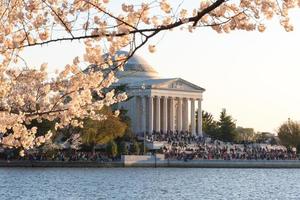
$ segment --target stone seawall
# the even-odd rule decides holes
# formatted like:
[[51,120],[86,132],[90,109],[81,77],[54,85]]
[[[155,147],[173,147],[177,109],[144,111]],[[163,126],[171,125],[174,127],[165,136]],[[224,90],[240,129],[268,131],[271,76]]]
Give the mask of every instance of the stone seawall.
[[201,168],[300,168],[300,161],[279,161],[275,160],[271,161],[255,160],[248,160],[250,161],[244,160],[239,161],[235,160],[234,161],[218,160],[197,160],[185,162],[175,161],[171,160],[173,161],[169,161],[167,167],[175,167],[182,168],[180,167]]
[[121,157],[125,167],[158,167],[191,168],[300,168],[300,160],[190,160],[186,161],[178,160],[172,160],[164,159],[163,155],[158,154],[157,156],[134,156],[128,155]]
[[155,156],[145,155],[146,156],[130,155],[122,156],[121,161],[115,162],[101,162],[79,161],[70,162],[62,161],[0,161],[0,167],[69,167],[67,168],[76,167],[91,167],[96,168],[123,167],[158,167],[191,168],[300,168],[300,160],[228,160],[188,160],[190,161],[172,160],[164,159],[163,155],[159,154]]
[[100,162],[80,161],[76,161],[72,162],[68,161],[0,161],[0,167],[48,167],[57,167],[76,168],[88,168],[90,167],[95,168],[99,168],[104,167],[102,168],[119,167],[124,167],[124,166],[123,162]]

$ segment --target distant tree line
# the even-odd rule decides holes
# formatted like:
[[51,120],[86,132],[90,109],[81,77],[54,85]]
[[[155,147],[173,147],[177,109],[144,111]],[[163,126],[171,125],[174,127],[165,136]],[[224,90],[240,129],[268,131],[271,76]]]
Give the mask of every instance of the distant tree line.
[[204,111],[202,112],[203,128],[203,132],[212,138],[226,142],[245,143],[253,142],[260,143],[280,144],[290,148],[296,147],[299,153],[300,147],[300,122],[294,121],[289,119],[285,122],[281,124],[277,130],[277,136],[268,132],[255,132],[253,128],[247,128],[236,126],[236,122],[231,116],[227,114],[226,109],[223,109],[220,114],[219,120],[215,120],[212,114],[208,112]]
[[267,142],[273,144],[277,144],[280,142],[276,140],[276,136],[268,132],[255,132],[253,128],[246,128],[236,125],[236,120],[232,116],[227,113],[226,109],[222,109],[218,120],[215,120],[212,114],[206,111],[202,111],[203,132],[209,136],[214,139],[219,140],[226,142],[244,143],[255,142],[259,143],[263,143]]

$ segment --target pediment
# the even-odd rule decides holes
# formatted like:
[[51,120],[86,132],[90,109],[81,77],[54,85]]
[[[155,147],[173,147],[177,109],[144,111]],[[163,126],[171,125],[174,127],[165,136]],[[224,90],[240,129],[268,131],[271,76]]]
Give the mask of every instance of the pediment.
[[193,90],[194,91],[196,90],[205,91],[205,89],[198,86],[194,84],[180,78],[175,78],[177,79],[171,79],[167,81],[155,84],[152,84],[152,88],[168,89],[177,90],[184,90],[189,91]]

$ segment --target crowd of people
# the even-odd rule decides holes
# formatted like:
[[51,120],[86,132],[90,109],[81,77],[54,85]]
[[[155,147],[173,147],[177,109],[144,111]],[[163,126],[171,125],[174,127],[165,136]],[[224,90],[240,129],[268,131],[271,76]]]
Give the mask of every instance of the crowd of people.
[[165,143],[162,148],[164,154],[167,159],[187,160],[191,159],[214,160],[212,159],[221,160],[288,160],[295,160],[299,159],[296,153],[296,149],[287,149],[286,147],[279,145],[259,144],[255,143],[241,144],[225,143],[221,141],[215,140],[210,139],[212,138],[203,138],[191,135],[187,132],[180,132],[182,133],[174,132],[175,133],[169,132],[165,134],[155,132],[151,135],[148,135],[148,141],[157,141]]
[[146,139],[150,142],[156,141],[161,142],[168,142],[168,144],[175,143],[185,143],[189,144],[197,142],[202,141],[203,138],[195,136],[186,131],[180,131],[182,132],[177,131],[173,132],[174,131],[169,131],[166,133],[158,132],[154,132],[151,134],[147,134],[146,137],[147,137]]
[[[201,137],[193,135],[188,132],[177,132],[179,131],[171,132],[170,131],[166,133],[154,132],[151,134],[147,134],[145,139],[149,143],[154,143],[158,142],[160,145],[160,152],[164,154],[166,159],[181,160],[260,160],[299,160],[300,158],[297,154],[295,148],[291,149],[285,147],[281,145],[275,145],[255,143],[245,143],[243,144],[227,143],[217,140],[213,140],[208,137]],[[7,153],[2,156],[0,154],[0,159],[11,160],[17,159],[21,160],[42,161],[92,161],[103,162],[116,160],[121,158],[113,158],[104,151],[89,152],[74,150],[61,149],[54,152],[53,153],[38,151],[27,152],[25,157],[15,156],[19,154]]]
[[40,161],[92,161],[103,162],[112,161],[116,159],[117,158],[112,158],[105,153],[103,152],[92,152],[74,151],[76,150],[71,151],[63,150],[59,150],[52,154],[40,152],[28,152],[25,156],[21,157],[22,156],[16,156],[16,154],[8,153],[3,156],[2,159],[7,160],[21,160]]

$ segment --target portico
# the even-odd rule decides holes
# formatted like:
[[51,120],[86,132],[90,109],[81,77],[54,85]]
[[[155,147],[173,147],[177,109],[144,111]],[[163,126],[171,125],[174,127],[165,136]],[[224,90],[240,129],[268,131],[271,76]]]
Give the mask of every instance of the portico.
[[[192,93],[184,95],[180,95],[175,93],[164,94],[154,90],[150,90],[148,94],[138,94],[132,95],[132,100],[130,101],[136,102],[133,109],[137,111],[136,114],[136,120],[134,120],[132,124],[135,132],[146,132],[150,134],[154,132],[161,132],[165,133],[169,131],[176,132],[174,131],[183,132],[191,132],[192,134],[202,136],[202,118],[196,119],[196,111],[198,116],[202,116],[201,104],[202,98],[196,93]],[[196,101],[198,106],[197,110],[195,105]],[[196,128],[196,120],[197,124],[197,131]]]
[[202,136],[202,95],[205,90],[200,87],[180,78],[159,78],[157,72],[145,61],[136,55],[131,58],[125,66],[124,72],[119,73],[119,85],[125,84],[127,87],[126,91],[130,99],[126,102],[120,103],[119,107],[122,107],[127,110],[131,120],[131,124],[133,132],[141,135],[145,133],[151,134],[155,132],[167,133],[168,132],[189,132],[194,135]]

